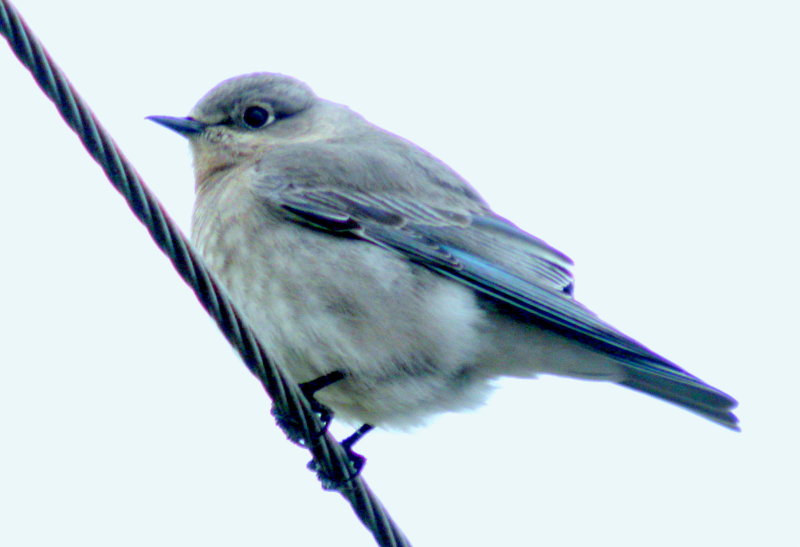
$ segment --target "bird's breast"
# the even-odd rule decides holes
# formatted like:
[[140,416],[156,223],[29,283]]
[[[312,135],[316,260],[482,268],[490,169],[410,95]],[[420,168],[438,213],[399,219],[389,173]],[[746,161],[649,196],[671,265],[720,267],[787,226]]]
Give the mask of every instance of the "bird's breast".
[[271,356],[298,382],[308,381],[334,370],[342,370],[348,378],[319,392],[320,400],[353,421],[401,425],[418,422],[425,414],[477,405],[486,382],[472,382],[471,374],[481,342],[480,332],[483,315],[471,290],[435,274],[371,243],[329,235],[276,217],[255,204],[224,206],[224,201],[200,201],[194,215],[192,237],[198,250]]

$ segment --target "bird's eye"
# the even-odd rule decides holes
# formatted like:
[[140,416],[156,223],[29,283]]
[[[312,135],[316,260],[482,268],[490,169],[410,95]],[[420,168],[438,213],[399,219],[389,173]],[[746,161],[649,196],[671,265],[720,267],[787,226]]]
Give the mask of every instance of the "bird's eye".
[[261,106],[249,106],[243,111],[242,119],[245,125],[253,129],[259,129],[273,122],[275,118],[274,114],[269,110]]

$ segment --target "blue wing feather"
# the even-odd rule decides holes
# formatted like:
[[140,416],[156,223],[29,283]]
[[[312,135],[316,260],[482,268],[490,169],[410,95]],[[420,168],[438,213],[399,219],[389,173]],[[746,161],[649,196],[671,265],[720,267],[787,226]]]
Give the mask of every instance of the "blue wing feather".
[[413,261],[470,287],[515,314],[614,357],[625,368],[626,378],[621,384],[680,405],[729,428],[736,429],[738,420],[730,411],[737,405],[735,400],[613,328],[571,297],[572,277],[569,268],[572,262],[563,254],[500,217],[435,209],[395,198],[385,197],[378,198],[361,192],[342,193],[326,190],[282,195],[282,206],[296,221],[337,234],[360,238],[400,254]]

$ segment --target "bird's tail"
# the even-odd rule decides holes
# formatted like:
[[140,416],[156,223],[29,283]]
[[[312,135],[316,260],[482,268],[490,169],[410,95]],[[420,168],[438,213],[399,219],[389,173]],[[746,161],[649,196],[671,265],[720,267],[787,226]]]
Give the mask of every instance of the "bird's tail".
[[732,411],[737,405],[736,400],[677,367],[667,367],[660,363],[624,363],[625,377],[619,384],[632,389],[643,392],[675,404],[717,423],[734,430],[739,430],[738,419]]

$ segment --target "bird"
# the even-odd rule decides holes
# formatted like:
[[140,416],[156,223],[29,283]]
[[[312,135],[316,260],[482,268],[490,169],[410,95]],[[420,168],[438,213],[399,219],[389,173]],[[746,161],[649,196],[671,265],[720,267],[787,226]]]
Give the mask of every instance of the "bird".
[[259,71],[225,80],[203,96],[186,117],[153,116],[149,119],[189,139],[196,187],[191,232],[195,247],[272,358],[320,404],[346,423],[363,424],[354,438],[375,426],[402,430],[421,426],[437,414],[473,409],[484,403],[500,377],[534,378],[542,374],[588,380],[612,382],[674,404],[728,428],[739,430],[735,400],[613,327],[575,299],[571,260],[563,253],[494,212],[473,186],[438,158],[413,143],[374,125],[349,107],[318,97],[306,83],[287,75]]

